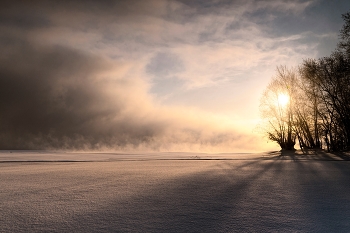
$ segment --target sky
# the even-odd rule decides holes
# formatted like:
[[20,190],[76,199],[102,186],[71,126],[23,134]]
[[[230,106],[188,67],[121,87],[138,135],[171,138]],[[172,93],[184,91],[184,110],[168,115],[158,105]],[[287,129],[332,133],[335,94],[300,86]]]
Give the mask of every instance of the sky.
[[278,150],[277,144],[268,141],[257,129],[259,118],[259,103],[262,93],[279,65],[296,66],[307,58],[317,58],[329,55],[336,48],[339,32],[343,23],[341,15],[350,10],[350,2],[346,0],[289,0],[285,1],[275,0],[214,0],[210,1],[188,0],[68,1],[9,1],[0,5],[0,149],[52,149],[75,150],[128,151],[244,152]]

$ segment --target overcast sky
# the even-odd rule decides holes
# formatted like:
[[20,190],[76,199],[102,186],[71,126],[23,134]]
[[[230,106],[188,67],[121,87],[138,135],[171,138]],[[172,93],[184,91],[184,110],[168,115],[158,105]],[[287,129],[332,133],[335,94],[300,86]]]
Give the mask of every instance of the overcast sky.
[[341,15],[350,10],[350,1],[344,0],[283,1],[279,0],[215,0],[211,1],[189,0],[170,0],[82,1],[10,1],[0,6],[0,149],[35,149],[140,150],[222,152],[263,151],[279,148],[256,133],[254,129],[259,118],[259,99],[278,65],[296,66],[306,58],[316,58],[329,55],[336,47],[339,31],[343,23]]

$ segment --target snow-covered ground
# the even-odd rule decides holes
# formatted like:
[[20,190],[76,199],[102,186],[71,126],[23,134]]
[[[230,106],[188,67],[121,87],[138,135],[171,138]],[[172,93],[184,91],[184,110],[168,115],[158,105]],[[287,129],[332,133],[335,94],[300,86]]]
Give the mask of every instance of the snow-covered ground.
[[203,159],[201,160],[210,159],[253,159],[271,155],[263,153],[260,154],[256,153],[222,153],[218,154],[196,153],[174,152],[164,152],[162,153],[158,152],[153,153],[149,152],[145,153],[132,153],[90,152],[78,152],[46,151],[22,151],[16,150],[12,151],[8,150],[0,151],[0,162],[12,162],[25,161],[30,162],[35,161],[40,162],[49,161],[53,162],[64,161],[64,162],[71,161],[98,161],[143,160],[171,160],[178,159],[176,160],[189,159]]
[[279,156],[279,152],[260,154],[217,154],[161,153],[128,154],[116,153],[72,153],[37,151],[1,151],[0,159],[0,232],[248,232],[350,232],[350,162],[344,154],[335,155],[322,153],[307,155],[293,155]]

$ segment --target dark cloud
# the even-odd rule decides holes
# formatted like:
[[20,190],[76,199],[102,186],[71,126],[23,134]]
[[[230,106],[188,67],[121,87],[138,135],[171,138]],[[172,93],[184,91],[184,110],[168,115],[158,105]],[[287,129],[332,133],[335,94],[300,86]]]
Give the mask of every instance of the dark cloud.
[[303,12],[299,12],[296,17],[295,15],[277,11],[272,14],[273,16],[270,21],[266,21],[270,12],[266,11],[251,12],[250,16],[252,20],[259,24],[265,23],[269,26],[267,33],[271,36],[284,36],[294,34],[299,34],[310,31],[316,34],[324,34],[337,32],[343,23],[341,15],[350,10],[350,2],[342,0],[331,1],[323,0],[317,0],[319,1],[314,1],[305,8]]
[[[117,123],[116,119],[128,103],[126,98],[122,93],[118,93],[119,88],[125,88],[129,91],[133,91],[133,85],[118,77],[103,77],[104,73],[111,69],[111,64],[103,58],[60,46],[44,46],[24,41],[13,39],[11,43],[6,43],[1,45],[2,54],[0,58],[0,132],[1,136],[0,148],[39,148],[48,146],[59,147],[66,146],[70,148],[86,146],[69,140],[80,137],[81,143],[89,143],[88,147],[94,147],[94,144],[104,142],[108,145],[116,135],[124,135],[123,141],[112,142],[121,145],[132,136],[127,135],[130,131],[134,140],[144,141],[155,133],[156,127],[148,126],[139,127],[127,125],[132,122]],[[111,94],[110,87],[114,86],[115,93]],[[132,126],[138,128],[133,130]]]

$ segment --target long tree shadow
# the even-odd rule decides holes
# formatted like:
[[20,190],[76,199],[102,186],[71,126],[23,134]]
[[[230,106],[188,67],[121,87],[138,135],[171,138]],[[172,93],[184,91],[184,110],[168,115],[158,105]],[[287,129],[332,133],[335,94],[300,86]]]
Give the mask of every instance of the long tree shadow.
[[279,157],[270,160],[244,161],[240,164],[230,161],[221,161],[218,168],[174,179],[152,187],[137,195],[122,199],[110,200],[107,206],[97,211],[74,216],[72,220],[78,231],[103,231],[138,232],[142,231],[151,232],[216,232],[255,231],[262,229],[269,231],[290,231],[313,230],[312,218],[307,215],[311,211],[303,206],[309,197],[304,195],[298,176],[296,172],[305,172],[317,177],[317,172],[303,166],[300,161],[288,160]]
[[[317,153],[304,154],[289,152],[280,157],[274,157],[275,160],[285,161],[283,169],[282,175],[286,178],[284,183],[289,182],[284,186],[287,193],[293,191],[293,195],[295,208],[299,209],[296,213],[302,218],[297,221],[299,228],[296,226],[290,231],[325,232],[343,232],[348,231],[350,224],[350,198],[348,195],[350,188],[349,184],[350,180],[350,164],[346,158],[347,154],[341,156],[335,155],[321,151],[317,151]],[[290,214],[289,219],[295,219],[295,214]],[[291,208],[287,204],[285,208]]]
[[158,184],[139,194],[122,200],[110,200],[109,204],[99,211],[89,212],[74,216],[72,220],[75,231],[86,232],[193,232],[221,232],[245,230],[251,229],[254,225],[255,220],[248,216],[245,208],[252,202],[247,197],[247,193],[252,185],[274,166],[275,161],[260,161],[248,162],[244,161],[240,166],[235,166],[236,162],[222,161],[225,164],[226,168],[211,169],[207,171],[167,181],[166,183]]
[[350,182],[350,163],[346,161],[319,160],[315,159],[314,160],[304,161],[294,161],[298,168],[297,170],[302,172],[296,173],[296,179],[298,182],[298,187],[302,203],[310,221],[314,223],[311,231],[316,232],[343,232],[348,231],[350,224],[350,199],[348,195],[350,191],[350,186],[348,185]]

